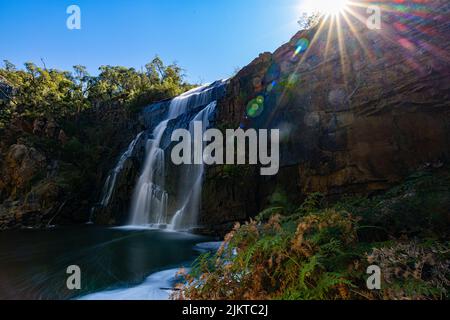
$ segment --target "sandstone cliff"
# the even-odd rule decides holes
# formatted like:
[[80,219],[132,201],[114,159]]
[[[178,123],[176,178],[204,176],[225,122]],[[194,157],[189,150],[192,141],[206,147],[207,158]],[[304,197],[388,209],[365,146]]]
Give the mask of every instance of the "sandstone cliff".
[[[403,13],[395,10],[382,12],[383,23],[381,30],[369,30],[361,17],[365,12],[360,12],[359,18],[350,15],[338,26],[331,20],[308,31],[299,32],[286,44],[273,53],[264,53],[241,71],[231,81],[227,97],[219,102],[219,123],[230,127],[279,128],[282,133],[281,157],[282,167],[279,174],[273,178],[260,177],[257,170],[243,166],[231,175],[228,166],[209,168],[203,199],[202,224],[218,226],[253,216],[266,206],[271,195],[276,191],[286,194],[291,202],[298,203],[309,193],[318,192],[333,196],[349,193],[375,193],[386,189],[414,171],[424,166],[439,167],[448,164],[450,153],[450,44],[449,1],[427,1],[428,12],[421,12],[414,1],[403,1],[408,10]],[[257,97],[264,97],[264,104],[256,117],[247,115],[247,104]]]
[[[59,122],[51,118],[40,117],[34,120],[23,118],[17,118],[0,132],[0,230],[20,228],[43,228],[56,224],[67,224],[86,223],[89,219],[92,206],[98,201],[106,175],[114,164],[117,156],[135,133],[138,124],[136,115],[130,115],[121,108],[105,108],[87,112],[76,118],[69,118]],[[115,223],[119,219],[106,215],[101,222],[105,224]]]

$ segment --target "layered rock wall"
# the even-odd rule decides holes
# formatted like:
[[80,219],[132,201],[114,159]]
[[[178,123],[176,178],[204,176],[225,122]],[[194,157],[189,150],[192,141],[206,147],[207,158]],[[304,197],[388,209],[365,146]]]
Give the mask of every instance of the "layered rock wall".
[[[273,53],[264,53],[241,71],[231,81],[227,97],[219,102],[219,123],[230,128],[276,128],[281,130],[281,171],[274,177],[260,177],[257,170],[242,167],[234,176],[226,175],[227,167],[209,168],[205,187],[202,223],[206,225],[218,225],[254,216],[267,205],[270,197],[276,191],[284,192],[294,203],[300,202],[308,193],[319,192],[329,195],[341,195],[347,193],[372,193],[384,190],[414,171],[426,166],[442,166],[448,163],[450,154],[450,46],[449,1],[428,1],[424,7],[428,10],[423,13],[414,1],[404,1],[405,12],[393,10],[382,12],[383,23],[381,30],[370,30],[361,18],[349,16],[347,20],[341,19],[340,27],[334,22],[329,20],[309,31],[301,31],[287,43]],[[247,105],[257,97],[265,98],[262,113],[255,117],[248,116]]]

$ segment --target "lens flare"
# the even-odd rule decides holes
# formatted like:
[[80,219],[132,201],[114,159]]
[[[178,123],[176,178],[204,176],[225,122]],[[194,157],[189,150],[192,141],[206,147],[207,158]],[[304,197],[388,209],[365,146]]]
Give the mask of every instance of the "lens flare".
[[296,56],[301,53],[305,52],[308,48],[310,43],[308,39],[304,38],[302,38],[297,42],[296,49],[294,55],[295,56]]
[[337,16],[345,11],[349,4],[349,0],[306,0],[304,5],[302,9],[309,13],[318,13],[322,15],[329,16]]
[[258,97],[250,101],[247,105],[247,116],[250,118],[256,118],[261,115],[264,110],[264,100],[265,100],[263,96],[258,96]]

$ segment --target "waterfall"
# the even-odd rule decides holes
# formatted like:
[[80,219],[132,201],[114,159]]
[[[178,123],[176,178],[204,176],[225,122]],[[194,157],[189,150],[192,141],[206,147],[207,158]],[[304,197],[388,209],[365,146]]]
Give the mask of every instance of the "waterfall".
[[105,183],[102,191],[102,195],[100,203],[100,207],[106,207],[108,206],[113,195],[115,190],[117,179],[119,175],[122,171],[125,163],[133,154],[136,146],[144,132],[140,132],[136,137],[130,144],[127,150],[123,153],[115,167],[112,171],[108,176]]
[[[166,174],[165,161],[165,151],[163,145],[163,141],[171,132],[167,132],[170,122],[193,113],[194,117],[189,123],[189,130],[193,131],[193,121],[202,121],[204,130],[208,127],[211,114],[216,109],[216,100],[224,94],[225,79],[212,84],[199,87],[189,91],[171,100],[168,109],[166,118],[153,130],[152,137],[148,142],[146,160],[132,196],[130,225],[135,226],[168,227],[169,229],[176,230],[186,229],[195,226],[197,217],[200,207],[202,187],[202,179],[204,172],[204,165],[186,165],[180,168],[180,174],[178,190],[175,199],[172,199],[178,208],[175,212],[168,212],[169,195],[165,188],[165,178]],[[172,131],[176,128],[171,128]]]
[[211,90],[207,90],[210,85],[208,84],[191,90],[173,99],[170,104],[169,111],[169,119],[174,119],[181,115],[185,113],[190,106],[192,107],[205,106],[211,102],[211,98],[212,94]]
[[[145,108],[143,112],[145,125],[155,129],[141,133],[132,141],[127,150],[120,158],[116,166],[111,172],[105,182],[99,206],[104,208],[110,206],[115,193],[116,185],[126,162],[135,152],[137,144],[145,138],[145,160],[131,197],[129,226],[147,226],[159,228],[168,228],[172,230],[184,230],[196,226],[198,213],[200,211],[204,165],[184,165],[177,169],[178,184],[175,193],[170,196],[166,189],[166,153],[169,146],[168,138],[175,129],[182,128],[189,129],[193,133],[195,120],[203,123],[203,131],[210,126],[210,120],[218,102],[225,94],[228,80],[221,80],[213,83],[195,88],[169,101],[165,101],[153,104]],[[169,213],[169,199],[172,207]]]
[[[199,165],[185,165],[181,176],[179,180],[179,197],[181,200],[182,206],[175,214],[170,224],[170,228],[174,230],[184,229],[195,226],[200,208],[201,202],[203,176],[204,172],[204,164]],[[192,137],[194,134],[194,122],[201,122],[203,132],[209,127],[210,123],[209,118],[216,108],[217,102],[213,101],[204,109],[199,112],[189,124],[189,130]],[[194,159],[195,155],[193,153],[192,158]]]
[[153,132],[153,139],[147,140],[146,152],[147,154],[143,171],[138,181],[132,198],[131,219],[131,225],[147,225],[151,224],[156,225],[164,224],[166,219],[168,194],[164,189],[165,171],[165,161],[164,150],[159,147],[164,133],[166,130],[169,120],[165,120],[156,127]]

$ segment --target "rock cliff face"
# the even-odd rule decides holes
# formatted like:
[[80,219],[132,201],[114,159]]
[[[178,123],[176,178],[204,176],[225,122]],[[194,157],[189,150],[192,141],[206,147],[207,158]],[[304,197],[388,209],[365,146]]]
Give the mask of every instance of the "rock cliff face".
[[[20,228],[39,228],[54,224],[63,224],[86,223],[89,219],[91,206],[98,200],[106,174],[115,160],[116,155],[123,149],[138,129],[139,125],[135,116],[130,116],[120,108],[109,108],[105,110],[97,110],[84,114],[77,119],[68,119],[58,122],[53,119],[39,118],[33,121],[26,119],[16,119],[0,132],[0,230]],[[121,218],[105,216],[101,223],[113,223]],[[132,177],[134,168],[132,168],[127,177]],[[71,131],[66,133],[63,127]]]
[[[353,8],[357,15],[348,14],[338,23],[332,18],[307,31],[301,31],[275,52],[262,54],[222,87],[210,97],[218,102],[211,123],[218,128],[264,128],[281,130],[281,170],[273,177],[261,177],[259,168],[250,166],[213,166],[207,168],[203,189],[202,206],[199,223],[209,231],[225,232],[235,221],[242,221],[254,216],[267,206],[274,193],[284,194],[292,204],[300,203],[309,193],[319,192],[332,197],[353,193],[371,194],[385,190],[421,167],[439,167],[448,165],[450,158],[450,5],[447,0],[404,1],[399,5],[383,9],[381,30],[371,30],[366,26],[366,11]],[[146,107],[139,120],[112,108],[108,113],[99,111],[85,117],[76,135],[81,141],[74,141],[74,133],[62,130],[55,121],[48,119],[11,125],[2,136],[0,145],[0,229],[44,225],[53,222],[86,222],[89,218],[90,207],[101,198],[102,186],[119,156],[137,133],[144,131],[148,139],[152,131],[166,116],[172,101],[168,100]],[[119,224],[127,222],[131,196],[145,157],[145,139],[141,140],[123,163],[111,200],[107,206],[96,205],[94,221],[103,224]],[[186,127],[204,105],[193,103],[182,116],[168,122],[168,133],[179,127]],[[166,176],[168,193],[175,199],[181,172],[168,160]],[[170,153],[170,140],[167,134],[161,141],[161,148]],[[176,206],[169,202],[169,209]]]
[[[231,175],[227,166],[208,169],[203,198],[202,224],[217,226],[224,225],[253,216],[266,205],[271,194],[277,190],[283,192],[295,203],[301,201],[307,193],[319,192],[332,196],[348,193],[372,193],[384,190],[422,166],[441,166],[448,163],[450,154],[450,46],[449,1],[428,1],[422,8],[413,1],[402,1],[404,11],[382,11],[382,30],[370,30],[361,16],[367,16],[364,11],[358,12],[359,18],[349,15],[341,21],[339,29],[335,21],[330,20],[308,31],[299,32],[286,44],[273,53],[264,53],[241,71],[231,80],[227,96],[218,103],[218,122],[231,128],[276,128],[281,130],[281,171],[276,177],[258,177],[259,170],[243,167]],[[257,114],[247,111],[247,107],[256,97],[262,97],[264,102]]]

